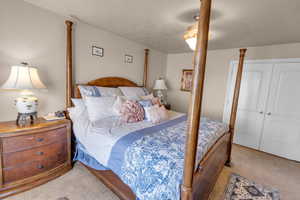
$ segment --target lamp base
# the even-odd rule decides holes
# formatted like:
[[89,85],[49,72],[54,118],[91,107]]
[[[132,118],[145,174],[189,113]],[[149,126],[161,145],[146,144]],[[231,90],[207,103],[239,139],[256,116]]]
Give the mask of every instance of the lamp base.
[[21,96],[16,99],[15,98],[15,103],[18,113],[16,124],[24,126],[26,123],[28,118],[30,119],[30,123],[33,124],[35,119],[37,119],[37,111],[38,101],[37,97],[35,97],[31,91],[24,90],[21,94]]
[[28,114],[37,112],[38,102],[38,101],[37,97],[34,96],[32,92],[24,90],[21,94],[21,96],[15,99],[15,103],[18,113],[24,113]]
[[157,96],[159,99],[161,104],[165,105],[166,104],[168,103],[166,101],[163,93],[162,90],[157,90]]
[[35,122],[33,121],[37,119],[37,112],[32,112],[34,113],[18,113],[17,120],[16,119],[16,123],[19,127],[19,125],[23,126],[26,125],[27,119],[30,119],[30,124],[32,124]]

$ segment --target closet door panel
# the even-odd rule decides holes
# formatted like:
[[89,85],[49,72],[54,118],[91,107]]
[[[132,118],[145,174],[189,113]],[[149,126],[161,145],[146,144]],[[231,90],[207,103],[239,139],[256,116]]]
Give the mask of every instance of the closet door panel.
[[234,142],[241,145],[257,149],[259,148],[264,117],[264,110],[265,110],[269,87],[272,71],[272,64],[254,64],[248,63],[245,64],[241,86],[237,116],[235,135]]
[[284,157],[295,160],[300,160],[300,89],[300,63],[281,63],[275,65],[274,70],[271,87],[264,127],[262,140],[261,143],[261,150]]
[[265,128],[263,134],[261,146],[260,150],[273,154],[293,160],[297,160],[300,161],[300,120],[294,119],[286,120],[281,117],[276,116],[272,116],[265,120]]

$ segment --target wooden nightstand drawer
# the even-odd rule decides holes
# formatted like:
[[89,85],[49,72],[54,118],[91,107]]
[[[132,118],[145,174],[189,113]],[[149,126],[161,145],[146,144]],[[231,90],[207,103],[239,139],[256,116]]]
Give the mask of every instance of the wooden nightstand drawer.
[[60,154],[66,155],[67,153],[67,144],[64,140],[63,142],[58,142],[43,146],[23,151],[8,153],[4,153],[3,156],[3,164],[5,168],[9,168],[15,166],[22,165],[29,162],[35,161],[39,161],[43,160],[57,156],[58,157],[62,155]]
[[56,141],[65,141],[67,137],[67,132],[65,127],[61,128],[60,128],[43,132],[27,135],[18,136],[6,138],[3,138],[2,143],[3,151],[4,153],[15,152],[33,148],[36,147],[41,146],[52,143]]
[[61,154],[45,160],[39,161],[35,161],[17,167],[9,168],[5,168],[3,171],[3,179],[5,184],[18,180],[19,180],[36,175],[54,168],[64,163],[67,159],[66,155]]

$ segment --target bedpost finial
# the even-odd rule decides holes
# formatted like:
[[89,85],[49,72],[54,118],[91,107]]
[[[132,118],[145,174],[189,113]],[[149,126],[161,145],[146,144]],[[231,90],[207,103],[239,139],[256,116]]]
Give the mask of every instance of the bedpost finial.
[[247,48],[242,48],[241,47],[240,52],[241,55],[245,55],[245,54],[247,50]]
[[73,22],[69,20],[66,20],[65,23],[66,25],[71,27],[73,24]]

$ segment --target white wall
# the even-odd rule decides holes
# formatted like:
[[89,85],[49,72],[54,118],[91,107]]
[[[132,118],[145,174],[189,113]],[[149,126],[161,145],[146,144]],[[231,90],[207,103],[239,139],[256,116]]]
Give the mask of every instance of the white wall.
[[[90,26],[90,25],[79,23],[74,26],[75,30],[75,61],[76,79],[78,83],[83,83],[104,76],[119,76],[127,78],[141,85],[143,81],[144,59],[144,52],[145,46],[136,43],[117,36],[112,36],[112,34]],[[155,50],[150,50],[149,59],[149,86],[152,86],[154,79],[157,79],[161,75],[165,75],[167,55]],[[104,57],[102,58],[95,56],[91,56],[91,45],[99,46],[104,48]],[[124,55],[126,54],[133,55],[133,64],[128,64],[124,63]]]
[[[229,64],[231,60],[238,60],[239,56],[239,49],[227,49],[223,50],[216,50],[208,52],[206,76],[204,94],[203,115],[220,120],[222,119],[224,103],[225,103],[226,87],[227,80],[229,69]],[[193,53],[186,53],[182,54],[168,54],[166,77],[170,89],[168,92],[168,100],[171,104],[173,109],[183,112],[187,112],[190,93],[186,92],[180,91],[180,84],[182,69],[192,69],[192,63]],[[256,47],[250,47],[247,52],[246,59],[262,59],[285,58],[300,58],[300,43],[296,43],[294,44],[289,44],[268,46]]]
[[[10,66],[18,64],[23,61],[29,62],[32,66],[36,66],[39,70],[40,77],[47,87],[48,91],[40,91],[34,92],[40,101],[39,114],[43,114],[55,111],[59,109],[64,109],[65,99],[65,18],[48,11],[39,8],[19,0],[0,0],[0,86],[9,76]],[[143,75],[143,63],[145,46],[83,23],[77,22],[74,28],[74,60],[76,83],[82,83],[97,78],[107,76],[122,76],[141,84]],[[165,74],[167,55],[158,51],[150,50],[149,71],[149,83],[153,84],[153,80]],[[19,92],[0,91],[0,121],[12,120],[16,118],[16,111],[12,100],[19,95]],[[91,56],[91,45],[96,45],[104,48],[104,57]],[[133,55],[134,59],[133,64],[124,64],[124,54],[128,54]]]

